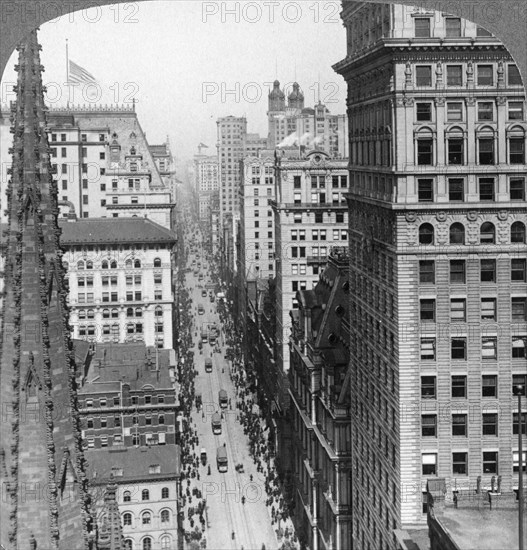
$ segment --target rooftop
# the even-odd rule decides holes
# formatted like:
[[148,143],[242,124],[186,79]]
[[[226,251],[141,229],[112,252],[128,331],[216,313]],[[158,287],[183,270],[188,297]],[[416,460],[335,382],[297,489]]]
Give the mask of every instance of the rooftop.
[[[88,463],[87,477],[92,484],[106,484],[113,472],[115,482],[120,483],[129,481],[133,479],[147,479],[151,481],[165,479],[169,476],[179,477],[181,464],[180,459],[180,445],[157,445],[155,446],[131,447],[112,447],[101,449],[89,449],[84,452]],[[159,467],[159,473],[150,473],[152,467]],[[122,475],[114,475],[122,469]]]
[[144,343],[103,344],[98,343],[86,377],[86,381],[79,393],[88,393],[101,390],[119,390],[121,382],[129,384],[131,390],[139,390],[150,384],[154,389],[161,388],[172,388],[169,370],[171,363],[172,350],[166,350],[160,349],[156,351],[155,347],[146,347]]
[[94,218],[80,219],[73,221],[59,220],[59,226],[62,230],[61,243],[65,245],[112,243],[131,243],[135,244],[142,243],[176,243],[176,234],[147,218],[134,217],[122,218]]
[[513,550],[518,548],[518,504],[514,507],[499,507],[491,509],[488,505],[465,508],[457,508],[452,504],[446,503],[442,510],[436,510],[434,506],[435,518],[443,528],[445,532],[460,550],[495,550],[499,548]]

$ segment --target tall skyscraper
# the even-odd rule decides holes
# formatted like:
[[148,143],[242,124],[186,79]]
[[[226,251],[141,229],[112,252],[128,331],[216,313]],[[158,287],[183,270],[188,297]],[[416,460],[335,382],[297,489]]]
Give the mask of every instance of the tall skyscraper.
[[217,120],[217,133],[218,139],[217,146],[218,150],[220,189],[220,214],[222,226],[227,213],[232,214],[235,218],[239,218],[239,193],[241,177],[240,163],[243,159],[245,155],[245,151],[247,131],[247,120],[243,117],[228,116]]
[[416,7],[346,2],[341,16],[348,33],[347,57],[334,67],[347,81],[351,175],[349,199],[350,243],[350,340],[352,376],[353,540],[354,548],[397,548],[395,531],[410,525],[426,525],[426,503],[422,498],[429,478],[437,481],[451,497],[454,489],[487,488],[500,476],[502,492],[511,492],[518,487],[518,410],[512,387],[526,382],[526,271],[525,134],[525,92],[515,63],[502,43],[476,24],[447,14]]
[[111,514],[115,524],[105,527],[105,540],[98,546],[91,512],[79,417],[74,357],[68,324],[67,293],[59,239],[57,189],[52,177],[48,140],[45,132],[46,120],[42,86],[40,57],[36,31],[32,31],[26,40],[19,45],[17,100],[13,107],[13,166],[8,192],[8,225],[5,297],[0,348],[0,407],[3,417],[0,427],[0,485],[3,495],[0,501],[0,543],[5,549],[22,548],[64,550],[100,548],[120,548],[122,538],[118,516]]

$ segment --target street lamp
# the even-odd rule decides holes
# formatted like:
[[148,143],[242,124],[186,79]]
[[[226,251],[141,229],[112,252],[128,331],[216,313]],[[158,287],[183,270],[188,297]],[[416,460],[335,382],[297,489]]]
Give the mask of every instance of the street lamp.
[[515,388],[515,393],[518,398],[518,451],[519,467],[518,490],[518,494],[519,506],[518,511],[519,525],[518,529],[519,541],[519,550],[524,550],[523,537],[523,517],[524,513],[523,509],[524,505],[523,484],[523,452],[522,431],[523,427],[522,416],[521,397],[524,392],[524,385],[517,385]]

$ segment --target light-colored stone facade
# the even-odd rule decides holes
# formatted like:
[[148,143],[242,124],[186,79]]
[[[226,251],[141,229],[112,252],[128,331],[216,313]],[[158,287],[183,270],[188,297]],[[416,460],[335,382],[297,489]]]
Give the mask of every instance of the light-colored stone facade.
[[[172,282],[173,250],[175,238],[169,231],[146,219],[140,218],[117,219],[90,219],[62,223],[62,244],[65,249],[63,260],[68,267],[70,318],[74,338],[98,342],[144,342],[148,346],[156,346],[167,349],[173,348],[173,321],[174,291]],[[90,229],[95,224],[105,228],[108,233],[100,239],[90,239]],[[77,242],[78,226],[72,236],[72,224],[79,224],[85,235],[85,242]],[[151,231],[153,240],[147,241],[144,236],[145,228]]]
[[297,151],[283,151],[283,157],[278,156],[275,171],[276,184],[275,197],[271,202],[275,218],[275,233],[277,292],[277,339],[278,355],[277,362],[283,371],[287,372],[289,365],[289,341],[291,325],[290,310],[297,308],[296,291],[314,287],[324,267],[331,248],[347,246],[348,214],[344,195],[348,190],[348,167],[347,159],[331,159],[325,152],[313,151],[304,156],[300,156]]
[[513,384],[525,383],[526,300],[525,189],[525,92],[514,62],[501,42],[471,22],[422,8],[349,2],[341,15],[348,32],[348,57],[334,67],[348,81],[348,109],[350,136],[350,246],[352,401],[352,450],[354,458],[354,547],[397,548],[392,530],[426,522],[425,494],[427,478],[446,478],[447,490],[475,488],[479,475],[485,489],[498,474],[505,492],[517,486],[518,463],[514,419],[518,403],[512,392]]

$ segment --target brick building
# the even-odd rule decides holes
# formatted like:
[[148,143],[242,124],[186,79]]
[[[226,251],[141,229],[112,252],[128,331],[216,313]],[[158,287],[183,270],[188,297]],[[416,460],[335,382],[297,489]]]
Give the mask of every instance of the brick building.
[[294,511],[293,516],[297,531],[304,537],[304,543],[313,550],[335,548],[340,549],[351,548],[351,475],[350,406],[349,331],[349,282],[348,277],[349,259],[344,249],[337,249],[329,256],[327,265],[314,289],[297,291],[298,309],[293,311],[293,331],[291,341],[291,366],[289,373],[290,416],[292,427],[292,458]]
[[152,445],[172,445],[176,443],[176,429],[177,399],[173,383],[175,363],[175,353],[171,350],[161,350],[138,343],[129,344],[96,344],[84,367],[85,371],[80,382],[79,403],[84,439],[86,448],[125,447]]

